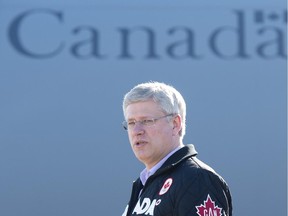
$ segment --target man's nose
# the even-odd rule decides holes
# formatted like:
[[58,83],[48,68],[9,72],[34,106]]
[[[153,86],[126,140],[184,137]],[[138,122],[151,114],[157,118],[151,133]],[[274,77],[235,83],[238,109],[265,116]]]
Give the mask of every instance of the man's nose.
[[137,134],[138,135],[139,134],[143,134],[144,132],[144,128],[143,124],[140,123],[142,122],[136,122],[134,128],[133,127],[133,132]]

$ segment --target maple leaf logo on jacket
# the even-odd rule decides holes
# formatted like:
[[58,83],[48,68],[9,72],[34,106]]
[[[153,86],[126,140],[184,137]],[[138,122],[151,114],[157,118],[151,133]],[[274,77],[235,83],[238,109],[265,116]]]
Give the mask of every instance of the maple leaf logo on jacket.
[[168,178],[164,183],[159,193],[159,195],[163,195],[164,194],[168,191],[171,186],[173,182],[172,178]]
[[211,198],[209,194],[208,195],[206,201],[204,201],[204,206],[202,203],[200,206],[196,206],[197,210],[197,214],[200,216],[222,216],[222,212],[221,214],[222,208],[219,208]]

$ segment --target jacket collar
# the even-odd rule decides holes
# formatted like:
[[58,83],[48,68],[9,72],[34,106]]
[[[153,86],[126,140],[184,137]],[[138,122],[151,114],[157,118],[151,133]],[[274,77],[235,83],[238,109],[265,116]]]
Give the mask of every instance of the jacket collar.
[[166,161],[156,173],[154,174],[158,173],[158,171],[161,173],[164,171],[165,171],[170,168],[175,166],[184,160],[188,158],[196,156],[198,154],[193,144],[188,144],[186,145],[177,151],[166,160]]

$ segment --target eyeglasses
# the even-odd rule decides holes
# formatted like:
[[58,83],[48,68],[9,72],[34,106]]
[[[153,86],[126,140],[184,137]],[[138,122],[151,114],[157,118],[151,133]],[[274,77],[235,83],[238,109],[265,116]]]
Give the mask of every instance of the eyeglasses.
[[175,114],[170,114],[156,118],[153,118],[145,119],[137,121],[135,120],[131,120],[127,122],[128,121],[123,121],[122,124],[125,130],[129,130],[133,129],[136,125],[136,123],[138,123],[142,126],[148,126],[146,127],[153,126],[156,122],[156,121],[169,116],[173,116]]

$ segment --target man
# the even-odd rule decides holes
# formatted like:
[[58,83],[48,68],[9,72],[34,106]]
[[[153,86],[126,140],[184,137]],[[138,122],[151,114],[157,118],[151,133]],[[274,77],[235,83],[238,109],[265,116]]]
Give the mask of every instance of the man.
[[125,120],[122,124],[127,131],[130,143],[135,156],[147,167],[140,173],[140,177],[133,183],[131,198],[122,216],[146,215],[161,216],[232,216],[232,206],[231,197],[228,186],[223,179],[211,168],[196,158],[197,153],[193,145],[183,145],[182,139],[185,134],[186,106],[184,99],[176,89],[166,84],[157,82],[150,82],[137,85],[126,94],[123,101],[123,109]]

